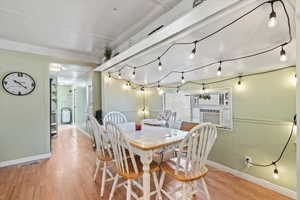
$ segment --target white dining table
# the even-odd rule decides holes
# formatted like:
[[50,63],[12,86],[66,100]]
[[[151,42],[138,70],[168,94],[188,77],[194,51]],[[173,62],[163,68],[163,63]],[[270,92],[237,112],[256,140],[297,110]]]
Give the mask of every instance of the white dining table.
[[162,127],[143,125],[141,130],[137,131],[135,129],[135,123],[126,123],[122,124],[119,124],[120,130],[124,133],[128,140],[131,146],[134,153],[140,156],[143,164],[143,191],[145,200],[150,200],[150,178],[149,167],[155,152],[160,152],[164,149],[171,147],[177,144],[184,139],[188,132],[175,129]]

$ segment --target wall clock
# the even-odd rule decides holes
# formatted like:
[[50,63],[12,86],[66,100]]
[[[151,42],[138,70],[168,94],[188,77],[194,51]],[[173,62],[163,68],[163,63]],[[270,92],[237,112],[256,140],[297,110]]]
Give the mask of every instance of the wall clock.
[[2,85],[5,91],[9,93],[10,94],[18,96],[24,96],[29,94],[33,92],[36,86],[36,84],[33,78],[29,75],[25,73],[21,72],[14,72],[7,74],[2,80]]

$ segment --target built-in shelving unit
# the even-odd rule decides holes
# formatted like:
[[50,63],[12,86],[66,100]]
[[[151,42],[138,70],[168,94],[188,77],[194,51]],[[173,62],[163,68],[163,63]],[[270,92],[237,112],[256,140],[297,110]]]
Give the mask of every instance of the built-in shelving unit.
[[53,136],[57,135],[58,129],[58,125],[57,127],[58,122],[57,121],[58,119],[57,114],[58,116],[57,98],[57,82],[55,78],[51,78],[50,81],[50,135]]

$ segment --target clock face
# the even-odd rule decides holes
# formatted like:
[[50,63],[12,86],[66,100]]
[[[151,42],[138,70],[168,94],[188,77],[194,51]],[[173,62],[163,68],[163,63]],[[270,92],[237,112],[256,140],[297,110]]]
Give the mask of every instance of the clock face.
[[34,79],[29,75],[25,73],[21,72],[12,72],[14,73],[10,73],[5,76],[2,81],[3,88],[9,93],[13,95],[22,96],[27,95],[34,91],[36,85]]

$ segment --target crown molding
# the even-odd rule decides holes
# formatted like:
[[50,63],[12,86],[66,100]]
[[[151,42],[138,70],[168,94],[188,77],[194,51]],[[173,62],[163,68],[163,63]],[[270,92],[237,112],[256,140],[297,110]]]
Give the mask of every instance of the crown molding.
[[40,55],[46,56],[63,59],[82,62],[96,63],[100,63],[100,59],[95,56],[91,56],[77,53],[70,51],[52,48],[45,47],[19,42],[3,39],[0,38],[0,49],[15,51]]

